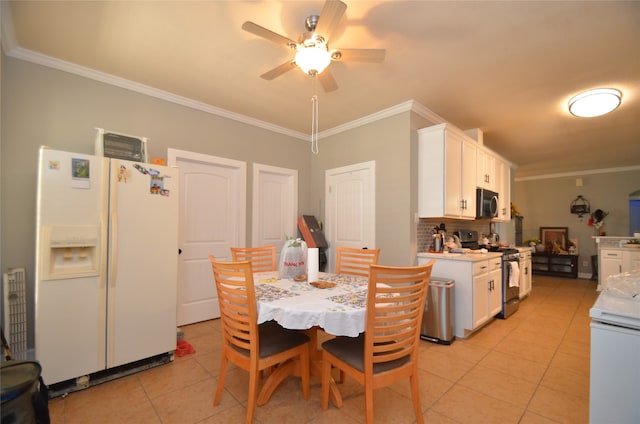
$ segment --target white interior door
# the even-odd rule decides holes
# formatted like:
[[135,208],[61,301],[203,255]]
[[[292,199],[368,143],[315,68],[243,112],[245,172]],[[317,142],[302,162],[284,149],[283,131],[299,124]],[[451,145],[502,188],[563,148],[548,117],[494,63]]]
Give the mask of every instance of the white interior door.
[[178,266],[178,290],[177,323],[183,325],[219,317],[219,307],[211,268],[208,258],[209,253],[221,260],[230,260],[230,246],[241,246],[245,243],[246,191],[246,163],[239,161],[172,149],[168,149],[168,157],[169,165],[178,165],[180,177],[180,220],[178,242],[181,250]]
[[252,246],[275,245],[278,255],[287,237],[297,237],[297,206],[298,174],[297,170],[270,166],[259,164],[253,164],[253,201]]
[[329,246],[327,251],[328,269],[332,272],[335,268],[335,246],[342,246],[360,248],[375,248],[375,161],[362,163],[325,171],[325,189],[326,209],[325,213],[326,229],[325,233]]

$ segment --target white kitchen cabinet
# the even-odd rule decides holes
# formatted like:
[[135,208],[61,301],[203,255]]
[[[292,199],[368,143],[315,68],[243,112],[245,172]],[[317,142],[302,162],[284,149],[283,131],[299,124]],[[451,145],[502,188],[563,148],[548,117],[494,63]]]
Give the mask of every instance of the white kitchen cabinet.
[[599,283],[602,284],[606,281],[609,276],[621,273],[623,269],[622,249],[601,249],[599,252],[599,258],[600,262],[599,267]]
[[453,323],[455,336],[459,338],[465,338],[474,331],[491,321],[502,309],[502,264],[501,254],[497,253],[460,255],[454,254],[438,254],[420,253],[418,257],[418,264],[423,264],[434,258],[436,259],[432,272],[433,277],[450,279],[454,280],[453,311]]
[[502,299],[503,295],[502,290],[503,289],[502,282],[502,258],[500,257],[489,260],[489,278],[488,285],[489,297],[487,306],[488,308],[488,318],[493,318],[502,311]]
[[474,329],[480,326],[489,319],[489,308],[488,310],[490,289],[489,280],[489,265],[488,261],[479,262],[473,264],[473,290],[472,294],[473,300],[473,325],[469,329]]
[[640,270],[640,251],[632,248],[628,248],[622,251],[622,268],[623,272],[630,272],[636,270]]
[[499,186],[497,188],[498,196],[498,215],[495,219],[496,221],[507,222],[511,220],[511,171],[511,167],[509,163],[501,159],[497,159],[497,165],[499,178],[498,179]]
[[487,189],[493,191],[498,191],[498,177],[497,158],[488,150],[478,146],[477,153],[477,164],[476,183],[477,187]]
[[502,306],[502,258],[499,256],[491,259],[479,261],[473,263],[473,290],[471,294],[473,300],[472,319],[472,326],[463,330],[464,331],[469,330],[473,331],[481,326],[501,312]]
[[441,124],[418,130],[419,142],[419,179],[418,183],[419,195],[419,201],[418,212],[420,217],[446,217],[464,219],[475,219],[476,165],[476,154],[477,146],[475,142],[459,130],[449,124]]
[[531,255],[531,251],[527,249],[520,249],[519,268],[520,272],[519,279],[519,298],[522,299],[530,294],[532,289],[532,279],[531,268],[532,264]]

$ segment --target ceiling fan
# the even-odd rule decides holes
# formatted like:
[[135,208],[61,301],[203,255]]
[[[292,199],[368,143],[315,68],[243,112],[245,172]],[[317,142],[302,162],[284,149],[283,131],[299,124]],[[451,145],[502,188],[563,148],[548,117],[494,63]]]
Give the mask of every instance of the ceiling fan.
[[384,60],[385,54],[385,49],[330,49],[328,44],[331,36],[345,12],[347,7],[341,0],[326,0],[320,15],[310,15],[305,20],[306,33],[301,34],[297,42],[278,34],[248,20],[242,25],[242,29],[253,34],[282,45],[297,51],[294,58],[261,75],[263,79],[272,80],[297,66],[310,76],[317,76],[326,92],[335,91],[338,87],[332,74],[327,68],[331,61],[380,62]]

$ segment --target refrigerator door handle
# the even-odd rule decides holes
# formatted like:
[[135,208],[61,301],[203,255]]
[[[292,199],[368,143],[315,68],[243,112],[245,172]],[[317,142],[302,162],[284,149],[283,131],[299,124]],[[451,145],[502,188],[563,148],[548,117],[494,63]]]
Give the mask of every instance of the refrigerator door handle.
[[[112,215],[110,230],[111,231],[110,242],[110,252],[118,252],[118,218],[117,213],[113,212]],[[117,280],[117,254],[113,253],[110,255],[109,268],[109,286],[114,287]]]

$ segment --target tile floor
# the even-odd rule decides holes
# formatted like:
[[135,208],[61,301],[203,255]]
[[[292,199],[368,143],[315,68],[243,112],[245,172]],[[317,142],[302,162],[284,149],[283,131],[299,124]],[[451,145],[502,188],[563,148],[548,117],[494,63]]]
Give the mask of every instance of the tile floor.
[[[495,320],[469,338],[455,341],[450,347],[422,341],[420,356],[421,379],[420,383],[424,420],[430,423],[588,423],[590,320],[588,313],[597,296],[595,281],[535,276],[531,295],[521,303],[519,311],[507,320]],[[94,423],[244,423],[248,379],[245,372],[236,368],[230,368],[221,404],[214,408],[212,404],[219,368],[220,322],[214,320],[183,327],[185,338],[196,348],[196,353],[177,358],[172,363],[50,400],[50,412],[53,424]],[[332,406],[324,412],[320,407],[320,381],[312,378],[311,397],[308,401],[302,399],[299,379],[289,378],[279,387],[266,405],[256,409],[255,420],[256,424],[308,424],[335,423],[355,424],[364,422],[364,401],[362,387],[348,379],[340,388],[345,403],[340,410]],[[377,423],[414,423],[408,384],[404,382],[375,392],[375,414]]]

